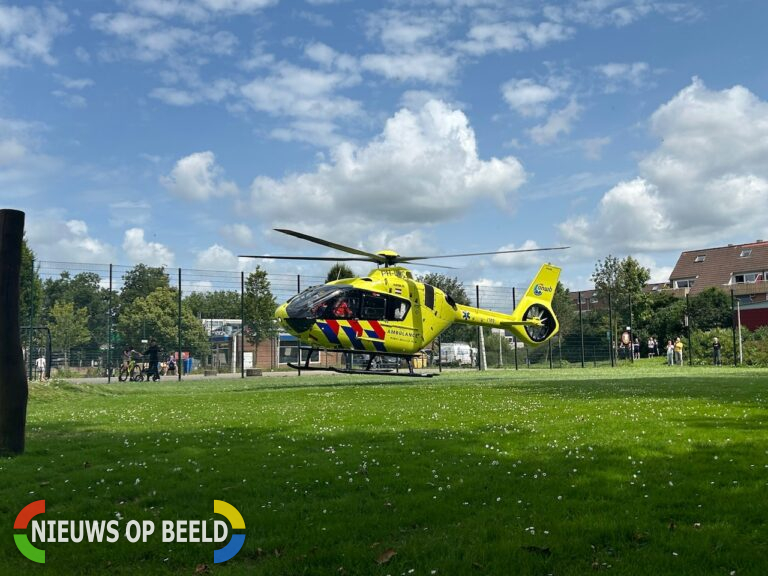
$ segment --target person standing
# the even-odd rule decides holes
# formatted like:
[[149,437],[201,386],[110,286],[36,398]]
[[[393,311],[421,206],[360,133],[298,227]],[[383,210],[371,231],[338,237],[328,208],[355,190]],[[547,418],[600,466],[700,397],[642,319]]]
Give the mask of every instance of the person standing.
[[43,356],[39,356],[36,361],[36,368],[38,371],[38,380],[42,382],[45,378],[46,364],[46,358]]
[[647,342],[648,350],[648,358],[653,358],[656,354],[656,347],[655,342],[653,337],[649,337]]
[[152,375],[153,382],[159,380],[160,378],[158,367],[159,361],[159,348],[155,339],[156,338],[151,338],[149,344],[150,344],[148,348],[144,353],[148,357],[149,365],[147,372],[147,376]]
[[721,366],[721,344],[716,336],[713,340],[712,348],[713,352],[713,364],[716,366]]
[[667,364],[671,367],[674,363],[674,345],[672,341],[673,340],[668,340],[668,342],[666,348]]
[[683,348],[684,346],[682,341],[678,336],[675,341],[674,348],[674,360],[675,364],[682,366],[683,364]]

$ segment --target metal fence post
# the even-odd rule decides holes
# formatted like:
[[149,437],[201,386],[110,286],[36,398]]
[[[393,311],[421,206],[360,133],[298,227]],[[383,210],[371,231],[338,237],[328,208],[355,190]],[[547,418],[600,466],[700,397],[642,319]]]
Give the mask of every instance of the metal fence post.
[[632,299],[631,293],[628,294],[629,314],[629,333],[630,343],[629,341],[631,362],[633,364],[635,359],[634,354],[634,344],[635,334],[633,322]]
[[735,302],[734,289],[730,289],[732,310],[731,321],[732,325],[733,347],[733,359],[734,365],[736,368],[737,364],[736,339],[736,321],[734,317],[735,315]]
[[612,301],[611,294],[612,293],[608,292],[608,299],[609,321],[609,332],[608,336],[609,344],[609,354],[611,361],[611,366],[615,368],[615,359],[613,339],[613,324]]
[[582,295],[581,290],[578,294],[579,317],[580,335],[581,357],[581,367],[584,368],[585,366],[585,361],[584,338],[583,326],[582,307]]
[[245,280],[244,275],[244,271],[241,271],[241,324],[240,337],[241,335],[240,350],[241,378],[245,378],[244,355],[245,355],[244,350],[246,340],[245,336],[246,334],[245,330],[246,326],[245,319],[244,292],[244,286]]
[[[301,342],[297,337],[296,341],[297,351],[297,356],[298,376],[301,376]],[[301,293],[301,277],[297,273],[297,294]],[[278,356],[279,354],[279,334],[278,336]]]
[[441,374],[442,371],[442,355],[441,350],[442,336],[438,336],[437,342],[438,348],[438,369]]
[[[482,371],[486,368],[483,330],[482,326],[478,326],[478,370]],[[476,285],[476,307],[480,309],[479,285]]]
[[107,380],[110,384],[112,373],[112,358],[113,338],[112,340],[113,327],[112,323],[114,315],[113,308],[113,264],[109,263],[109,275],[108,308],[107,312],[108,316],[107,320],[108,328],[107,351],[106,368],[107,366]]
[[689,296],[686,290],[685,298],[686,300],[686,323],[688,340],[689,356],[689,366],[693,366],[693,352],[691,336],[691,316],[689,306]]
[[[517,341],[516,336],[513,336],[515,366],[515,370],[518,370],[518,354]],[[515,287],[512,288],[513,310],[516,309],[516,291]]]
[[177,378],[180,382],[182,378],[182,371],[184,367],[184,360],[182,354],[182,270],[179,266],[178,271],[178,360],[176,368],[177,370]]
[[552,342],[551,338],[548,342],[548,346],[549,364],[550,369],[553,369],[552,347]]
[[[27,358],[28,362],[28,379],[30,382],[33,378],[33,360],[32,356],[33,340],[33,332],[32,326],[34,326],[34,298],[30,297],[29,314],[29,319],[28,326],[30,327],[29,334]],[[34,279],[34,259],[31,259],[30,265],[31,269],[31,273],[30,277]]]

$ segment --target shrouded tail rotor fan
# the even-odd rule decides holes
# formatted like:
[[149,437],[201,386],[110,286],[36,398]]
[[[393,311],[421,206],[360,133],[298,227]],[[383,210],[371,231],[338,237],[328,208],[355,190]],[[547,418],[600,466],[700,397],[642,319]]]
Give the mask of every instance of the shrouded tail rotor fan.
[[533,342],[542,342],[556,329],[556,322],[551,311],[545,306],[538,304],[532,304],[526,311],[523,316],[524,321],[530,320],[538,318],[541,322],[541,326],[532,326],[528,325],[524,327],[527,334]]

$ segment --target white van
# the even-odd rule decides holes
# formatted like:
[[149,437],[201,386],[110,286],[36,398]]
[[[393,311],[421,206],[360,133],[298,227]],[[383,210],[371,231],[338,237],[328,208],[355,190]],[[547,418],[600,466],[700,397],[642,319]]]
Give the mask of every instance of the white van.
[[455,342],[453,343],[442,343],[440,348],[441,358],[441,363],[445,365],[451,365],[470,366],[474,364],[474,359],[473,350],[468,343]]

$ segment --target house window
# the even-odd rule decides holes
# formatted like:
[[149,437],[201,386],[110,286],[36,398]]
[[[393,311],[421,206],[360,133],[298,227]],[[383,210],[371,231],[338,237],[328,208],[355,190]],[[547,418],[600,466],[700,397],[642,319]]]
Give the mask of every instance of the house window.
[[706,255],[697,255],[695,258],[694,262],[697,263],[704,262],[706,258]]
[[685,279],[675,280],[674,283],[674,287],[677,288],[689,288],[693,287],[695,280],[695,278],[688,278],[690,279]]
[[752,249],[745,249],[741,251],[740,256],[741,258],[745,258],[751,256],[752,252]]
[[763,276],[761,272],[754,272],[751,273],[734,274],[732,283],[736,284],[749,283],[754,283],[762,280]]

